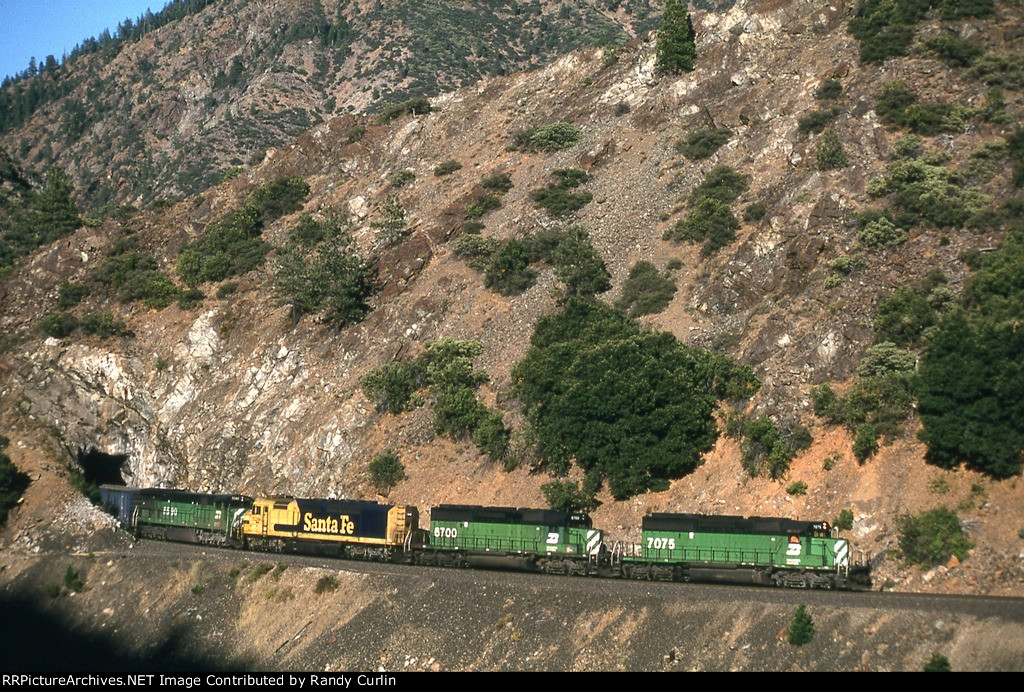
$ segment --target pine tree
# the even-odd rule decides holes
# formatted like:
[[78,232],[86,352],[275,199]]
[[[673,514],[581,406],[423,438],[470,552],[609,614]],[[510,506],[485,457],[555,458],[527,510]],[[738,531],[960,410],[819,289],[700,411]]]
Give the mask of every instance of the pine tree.
[[57,167],[51,167],[47,172],[42,188],[31,204],[31,213],[29,222],[37,245],[43,245],[70,234],[81,226],[79,211],[71,197],[73,187],[70,179],[64,171]]
[[683,71],[693,71],[696,55],[695,34],[686,4],[680,0],[666,0],[661,26],[658,31],[656,49],[656,62],[655,69],[658,74],[677,74]]
[[799,604],[793,615],[789,625],[789,629],[788,640],[791,645],[797,646],[801,646],[810,642],[814,634],[814,628],[812,619],[804,604]]

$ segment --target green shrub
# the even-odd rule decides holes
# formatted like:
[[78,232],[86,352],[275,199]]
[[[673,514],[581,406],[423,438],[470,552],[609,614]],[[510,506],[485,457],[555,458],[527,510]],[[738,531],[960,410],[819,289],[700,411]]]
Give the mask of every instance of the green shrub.
[[898,227],[888,217],[883,216],[865,221],[858,232],[858,239],[861,245],[870,250],[877,250],[899,246],[907,241],[908,235],[906,230]]
[[985,53],[984,49],[978,46],[948,35],[932,37],[925,44],[927,50],[949,65],[955,67],[969,67],[979,57]]
[[493,460],[503,460],[508,454],[511,432],[505,425],[500,414],[492,411],[488,411],[477,419],[473,435],[473,440],[478,450],[487,455]]
[[537,151],[550,153],[570,148],[582,139],[582,130],[566,122],[556,122],[551,124],[517,131],[513,136],[512,148],[525,151]]
[[744,211],[743,220],[747,222],[757,222],[764,218],[768,212],[768,207],[764,202],[756,201],[747,206]]
[[667,240],[703,243],[702,256],[708,256],[729,245],[736,237],[736,230],[741,226],[726,203],[710,197],[699,201],[696,205],[684,218],[679,220],[674,228],[668,229],[662,237]]
[[808,613],[804,604],[799,604],[794,612],[789,624],[788,633],[788,642],[794,646],[802,646],[809,643],[813,638],[815,632],[811,615]]
[[922,672],[952,672],[952,669],[949,660],[942,654],[935,652],[922,668]]
[[842,168],[849,165],[849,160],[841,141],[833,129],[828,129],[819,138],[816,149],[816,168],[822,171]]
[[575,481],[559,481],[555,480],[541,485],[541,491],[548,505],[552,510],[566,512],[591,512],[600,504],[593,493],[588,493],[585,486],[582,490]]
[[500,249],[496,252],[485,273],[485,286],[503,295],[508,296],[521,293],[533,286],[536,280],[537,273],[529,268],[534,259],[530,244],[520,239],[511,239],[502,245]]
[[472,202],[468,205],[466,212],[466,220],[475,220],[479,219],[489,212],[501,208],[502,203],[499,197],[491,194],[484,194],[479,196]]
[[366,126],[361,124],[357,124],[345,130],[342,134],[342,140],[347,144],[353,144],[362,140],[367,130]]
[[253,191],[249,198],[249,202],[254,205],[259,223],[266,224],[302,208],[309,193],[310,189],[307,183],[300,177],[279,177]]
[[676,143],[675,148],[677,152],[692,160],[706,159],[712,155],[732,137],[732,131],[727,128],[709,128],[692,132],[684,139]]
[[590,296],[606,292],[611,288],[610,275],[602,258],[593,245],[587,232],[581,226],[574,226],[566,229],[564,236],[551,253],[550,260],[554,268],[555,276],[564,284],[566,295],[583,295]]
[[201,306],[205,295],[197,288],[193,287],[180,292],[177,302],[179,307],[183,310],[191,310]]
[[842,509],[833,522],[833,526],[839,530],[848,531],[853,529],[854,516],[852,511],[848,509]]
[[498,173],[485,177],[481,181],[481,185],[485,190],[501,195],[505,194],[512,189],[513,185],[511,181],[511,177],[509,173]]
[[689,197],[690,204],[697,204],[703,199],[714,199],[726,204],[732,204],[748,187],[748,178],[728,166],[717,166],[707,173],[703,180],[691,193]]
[[79,322],[78,326],[82,332],[88,335],[94,335],[103,337],[120,336],[129,334],[126,324],[123,321],[115,319],[111,311],[103,311],[86,313]]
[[917,346],[921,344],[926,330],[935,325],[938,319],[938,315],[928,299],[928,295],[919,287],[904,287],[897,290],[879,301],[873,324],[876,342],[889,342],[902,346]]
[[[218,221],[210,224],[196,240],[183,248],[175,269],[190,287],[208,281],[219,281],[248,272],[262,264],[270,248],[259,236],[264,226],[282,216],[300,210],[310,189],[304,180],[297,177],[280,177],[253,191],[243,206],[230,211]],[[153,285],[152,289],[157,292],[156,302],[172,302],[178,295],[171,296],[166,286]]]
[[468,266],[479,271],[485,270],[492,261],[501,244],[495,239],[473,234],[464,234],[458,239],[454,251],[456,255],[465,261]]
[[422,96],[411,98],[402,102],[385,106],[380,113],[378,117],[380,123],[385,124],[389,123],[407,114],[418,115],[426,114],[432,112],[432,107],[428,98]]
[[836,118],[839,114],[839,109],[835,107],[829,107],[812,111],[805,114],[798,119],[798,128],[800,132],[805,134],[822,132],[830,122]]
[[865,268],[867,263],[863,256],[857,255],[852,256],[843,254],[838,257],[830,263],[830,267],[838,273],[846,275],[850,275]]
[[306,314],[322,314],[325,322],[339,329],[358,323],[372,310],[369,301],[378,289],[377,274],[372,265],[355,251],[355,241],[347,229],[339,231],[320,243],[312,255],[292,244],[282,249],[274,268],[274,294],[281,303],[290,306],[293,324]]
[[916,368],[916,357],[913,353],[899,348],[893,342],[880,342],[873,345],[867,349],[858,366],[857,372],[860,377],[869,377],[884,376],[892,374],[911,374]]
[[65,571],[63,581],[65,588],[73,592],[78,593],[84,590],[85,586],[84,580],[80,576],[79,572],[73,568],[73,566],[69,564]]
[[875,110],[882,122],[886,124],[911,130],[914,133],[931,136],[943,133],[955,133],[963,130],[964,124],[964,110],[958,106],[942,102],[919,102],[916,96],[904,82],[897,80],[884,85]]
[[775,480],[784,477],[792,460],[799,451],[809,448],[812,440],[807,429],[800,425],[782,427],[766,414],[753,418],[747,418],[739,414],[734,414],[728,421],[727,434],[740,440],[741,455],[741,464],[751,477],[766,475]]
[[387,412],[395,414],[412,409],[415,404],[414,394],[425,384],[425,374],[420,364],[403,361],[395,361],[373,370],[363,377],[360,382],[366,396],[372,400],[377,412]]
[[986,255],[974,275],[969,278],[964,291],[963,308],[950,311],[932,332],[921,360],[917,389],[922,426],[920,437],[928,446],[927,461],[945,468],[954,468],[965,462],[971,467],[997,477],[1009,477],[1020,473],[1024,433],[1019,423],[1024,417],[1024,400],[1020,388],[1020,355],[1024,350],[1024,335],[1016,326],[1024,315],[1024,235],[1018,230],[1009,234],[998,251]]
[[540,189],[534,191],[532,197],[536,204],[554,216],[563,216],[579,210],[593,199],[592,194],[586,191],[572,192],[590,179],[586,173],[577,169],[556,169],[553,173],[557,180]]
[[368,467],[373,485],[380,493],[385,494],[400,481],[406,478],[404,468],[398,456],[393,452],[389,450],[379,454],[370,462]]
[[799,496],[807,494],[808,488],[806,482],[802,481],[795,481],[786,487],[787,494]]
[[219,286],[215,295],[219,299],[223,299],[237,292],[239,286],[238,282],[232,281],[230,282],[225,282]]
[[856,459],[862,464],[877,453],[879,446],[878,442],[879,434],[876,427],[870,423],[862,423],[856,427],[852,450]]
[[77,305],[90,294],[90,289],[86,284],[72,283],[65,279],[61,283],[58,289],[57,307],[61,310],[68,310]]
[[667,489],[669,479],[687,474],[701,462],[701,456],[713,446],[717,433],[712,413],[714,406],[712,355],[686,347],[669,334],[645,332],[624,314],[591,299],[572,297],[557,314],[539,320],[528,353],[512,370],[516,393],[526,417],[536,432],[546,463],[566,470],[570,459],[599,479],[606,479],[613,496],[620,500],[648,489]]
[[324,575],[318,579],[314,588],[314,592],[318,595],[335,591],[339,588],[339,584],[337,578],[332,575]]
[[78,319],[70,313],[61,311],[53,311],[48,313],[40,320],[39,327],[42,332],[47,336],[52,338],[61,339],[68,337],[78,328]]
[[977,58],[970,72],[971,76],[990,86],[999,86],[1016,91],[1024,90],[1024,56],[1017,52],[1003,53],[993,53],[989,52]]
[[969,550],[973,547],[964,534],[957,514],[944,506],[914,514],[902,514],[895,519],[900,548],[903,558],[907,563],[930,567],[947,562],[954,555],[961,561],[967,558]]
[[817,100],[833,100],[839,98],[842,92],[842,83],[837,79],[831,78],[822,81],[814,93]]
[[376,229],[377,242],[384,247],[393,247],[408,237],[410,230],[406,224],[406,217],[407,213],[397,195],[390,194],[385,197],[381,210],[382,218],[372,221],[370,226]]
[[666,275],[659,273],[653,264],[645,261],[639,261],[632,267],[622,290],[622,294],[615,306],[626,313],[629,317],[634,318],[644,315],[659,313],[669,305],[677,290],[675,283]]
[[392,174],[389,180],[390,185],[395,188],[400,188],[415,180],[416,176],[415,172],[409,169],[403,169]]
[[456,160],[453,159],[442,162],[435,167],[433,172],[436,177],[440,177],[452,174],[462,168],[462,164]]

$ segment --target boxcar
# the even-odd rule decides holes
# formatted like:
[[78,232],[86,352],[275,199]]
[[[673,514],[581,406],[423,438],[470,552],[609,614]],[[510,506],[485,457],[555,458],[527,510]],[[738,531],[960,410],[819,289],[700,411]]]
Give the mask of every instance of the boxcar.
[[432,564],[492,566],[509,566],[563,574],[596,574],[603,545],[602,532],[593,528],[590,517],[586,514],[561,512],[549,510],[459,505],[442,505],[432,509],[428,544],[419,547],[417,561]]
[[101,485],[99,489],[100,500],[102,505],[117,518],[122,528],[129,530],[133,528],[131,523],[134,510],[135,497],[139,489],[122,486]]
[[651,514],[642,519],[642,545],[614,549],[612,559],[620,565],[623,576],[637,578],[687,580],[717,580],[811,588],[849,588],[867,578],[867,569],[852,564],[849,541],[838,537],[826,521],[810,522],[778,518],[697,515],[693,514]]
[[149,538],[216,545],[239,545],[242,519],[252,503],[252,498],[240,495],[196,493],[178,490],[156,489],[141,489],[134,492],[130,527],[138,535]]
[[405,554],[407,547],[418,527],[418,509],[412,506],[382,505],[372,501],[305,499],[278,497],[255,499],[241,529],[247,545],[263,550],[303,552],[353,558],[388,560]]

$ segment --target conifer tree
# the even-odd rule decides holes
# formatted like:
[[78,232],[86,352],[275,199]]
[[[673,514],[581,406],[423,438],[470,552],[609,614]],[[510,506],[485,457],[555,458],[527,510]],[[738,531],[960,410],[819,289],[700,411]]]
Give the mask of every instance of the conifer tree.
[[804,604],[799,604],[792,617],[789,627],[788,641],[792,645],[797,646],[801,646],[810,642],[814,634],[814,628],[812,619]]
[[683,71],[693,71],[696,55],[695,34],[686,4],[680,0],[666,0],[661,26],[658,31],[656,49],[656,62],[655,69],[658,74],[677,74]]

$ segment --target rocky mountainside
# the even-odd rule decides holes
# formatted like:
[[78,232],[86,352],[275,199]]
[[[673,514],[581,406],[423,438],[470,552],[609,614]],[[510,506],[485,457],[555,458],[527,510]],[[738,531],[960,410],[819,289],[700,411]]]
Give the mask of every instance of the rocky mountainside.
[[0,145],[37,172],[54,163],[66,168],[79,187],[82,201],[94,208],[106,203],[144,205],[157,199],[198,193],[235,167],[260,158],[268,147],[284,145],[314,125],[344,113],[374,112],[414,96],[433,95],[492,76],[534,68],[578,47],[620,44],[651,29],[657,18],[648,0],[624,2],[534,2],[316,0],[309,2],[295,0],[190,2],[174,3],[191,9],[182,18],[145,32],[145,19],[99,44],[87,42],[85,54],[0,91]]
[[[36,478],[4,537],[16,552],[37,550],[52,529],[38,518],[50,510],[68,466],[101,464],[133,485],[364,498],[377,496],[367,464],[383,450],[394,450],[406,468],[386,499],[425,507],[446,502],[540,506],[548,477],[527,462],[509,471],[470,442],[437,434],[426,387],[423,404],[398,413],[380,412],[361,379],[379,366],[416,357],[437,338],[474,339],[483,345],[475,366],[488,374],[478,399],[514,430],[513,447],[527,426],[513,390],[513,366],[526,355],[536,323],[565,302],[565,274],[541,261],[520,290],[492,290],[497,248],[579,224],[607,268],[612,289],[600,298],[617,302],[636,263],[647,260],[676,287],[667,305],[638,320],[687,344],[728,354],[754,369],[762,388],[739,412],[808,427],[813,440],[777,479],[743,468],[752,442],[722,435],[699,468],[663,489],[618,502],[604,489],[593,521],[623,540],[636,539],[641,515],[653,510],[831,519],[850,509],[855,543],[875,564],[878,583],[897,588],[1013,594],[1024,592],[1020,532],[1024,497],[1018,474],[1001,481],[971,470],[928,465],[913,405],[864,463],[857,463],[852,430],[814,414],[811,395],[822,382],[845,394],[865,378],[861,357],[874,340],[878,301],[941,270],[944,301],[957,300],[971,271],[968,260],[999,248],[1010,222],[1003,202],[1014,194],[1009,147],[1021,115],[1020,83],[1007,76],[998,104],[987,71],[948,65],[924,47],[932,37],[951,37],[998,57],[1020,54],[1020,7],[1000,2],[990,18],[921,19],[913,51],[880,64],[859,61],[859,43],[847,30],[854,10],[807,0],[740,2],[727,11],[695,14],[698,69],[681,75],[656,75],[653,39],[644,37],[619,48],[579,50],[536,72],[495,77],[436,97],[429,113],[405,113],[384,124],[349,115],[328,119],[222,183],[183,201],[90,226],[33,254],[0,282],[3,421],[11,458]],[[364,319],[332,323],[322,312],[299,310],[274,282],[295,252],[296,236],[344,216],[353,244],[347,252],[368,259],[379,279]],[[896,516],[942,505],[957,508],[975,546],[968,557],[923,572],[896,561]],[[924,105],[939,99],[958,105],[956,127],[896,123],[882,96],[900,79]],[[107,325],[46,337],[38,326],[68,292],[62,281],[90,287],[73,315]],[[224,263],[259,256],[236,277],[201,263],[243,218],[248,203],[257,219]],[[895,160],[945,184],[927,202],[898,186]],[[267,212],[268,187],[298,177],[308,185],[298,204]],[[943,205],[990,213],[950,223],[911,219]],[[143,267],[145,289],[135,295],[114,278],[129,262]],[[883,206],[889,194],[903,200],[895,218],[864,213]],[[709,202],[708,174],[734,193]],[[696,210],[704,210],[721,236],[701,235]],[[541,205],[545,200],[582,201],[574,211]],[[732,406],[721,407],[722,428]]]

